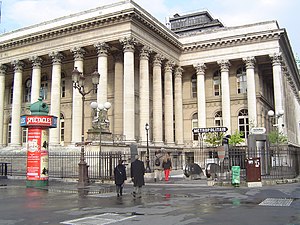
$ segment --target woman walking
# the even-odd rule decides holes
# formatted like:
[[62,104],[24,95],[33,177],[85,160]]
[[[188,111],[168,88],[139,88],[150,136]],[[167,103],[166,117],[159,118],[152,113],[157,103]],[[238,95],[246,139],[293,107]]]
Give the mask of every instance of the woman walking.
[[117,197],[122,196],[123,191],[124,181],[127,180],[126,172],[126,168],[124,164],[123,166],[123,160],[119,160],[119,162],[117,166],[115,167],[114,171],[114,175],[116,187]]
[[165,181],[168,181],[169,179],[169,175],[172,168],[172,165],[170,155],[167,153],[166,153],[162,164],[163,170],[164,168]]

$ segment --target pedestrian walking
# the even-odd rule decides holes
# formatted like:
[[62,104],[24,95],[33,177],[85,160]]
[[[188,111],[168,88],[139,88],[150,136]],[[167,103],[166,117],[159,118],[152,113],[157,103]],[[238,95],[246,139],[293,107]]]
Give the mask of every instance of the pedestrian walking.
[[162,154],[163,149],[162,147],[162,149],[157,151],[155,155],[154,166],[154,182],[156,182],[158,180],[162,181],[162,175],[163,169],[162,165],[163,161],[163,152]]
[[123,165],[124,160],[119,160],[118,164],[114,169],[114,175],[116,187],[117,197],[122,196],[123,193],[124,181],[127,180],[126,172],[126,168],[125,165]]
[[162,166],[164,170],[165,180],[166,181],[170,180],[169,179],[170,172],[172,168],[172,164],[170,156],[168,153],[166,153],[164,158],[163,161]]
[[131,176],[133,183],[134,188],[133,193],[133,197],[136,198],[141,198],[141,189],[144,184],[145,184],[144,177],[145,171],[144,162],[140,160],[138,154],[137,156],[136,154],[135,159],[131,164]]

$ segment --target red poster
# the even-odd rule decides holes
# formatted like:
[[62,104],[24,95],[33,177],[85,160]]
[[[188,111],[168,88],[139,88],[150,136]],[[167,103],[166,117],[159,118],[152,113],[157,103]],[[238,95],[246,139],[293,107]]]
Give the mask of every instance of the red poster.
[[39,128],[28,128],[28,145],[27,150],[28,148],[27,157],[27,180],[44,180],[48,179],[48,131],[47,129]]

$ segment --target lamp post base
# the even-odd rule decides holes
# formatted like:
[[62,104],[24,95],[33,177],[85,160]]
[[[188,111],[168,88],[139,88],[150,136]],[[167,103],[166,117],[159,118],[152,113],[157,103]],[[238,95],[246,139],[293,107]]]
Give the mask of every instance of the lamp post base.
[[81,188],[87,186],[89,184],[88,171],[88,166],[86,162],[81,162],[77,165],[79,165],[79,174],[78,187]]
[[149,166],[149,161],[147,158],[146,163],[146,167],[145,172],[147,173],[151,173],[150,164]]

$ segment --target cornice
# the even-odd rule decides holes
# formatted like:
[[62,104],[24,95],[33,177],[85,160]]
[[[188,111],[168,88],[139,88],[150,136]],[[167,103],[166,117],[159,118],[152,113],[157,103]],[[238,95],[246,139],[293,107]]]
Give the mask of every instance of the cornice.
[[11,39],[0,44],[0,50],[7,50],[11,48],[15,48],[31,44],[54,39],[67,35],[79,33],[85,31],[93,30],[102,27],[130,20],[133,17],[134,13],[132,10],[127,10],[127,12],[122,11],[122,13],[116,14],[110,14],[103,17],[98,17],[90,18],[86,20],[80,21],[46,30],[40,32],[36,32],[29,35],[25,35],[20,37]]
[[224,38],[213,39],[208,41],[204,41],[196,42],[191,44],[187,44],[183,46],[183,51],[186,52],[196,51],[203,50],[208,50],[217,49],[236,46],[253,44],[254,43],[259,43],[269,41],[274,39],[279,40],[282,32],[279,30],[276,32],[272,32],[253,34],[249,34],[245,35],[228,37]]
[[104,16],[95,17],[84,20],[78,21],[65,25],[33,33],[8,40],[0,43],[0,50],[7,50],[36,43],[54,39],[62,37],[67,35],[74,34],[86,31],[93,30],[114,24],[136,20],[146,26],[151,30],[178,48],[182,48],[181,43],[177,39],[177,38],[171,35],[169,30],[165,30],[160,26],[156,26],[157,21],[152,21],[145,16],[135,8],[130,8],[119,12],[115,12]]

